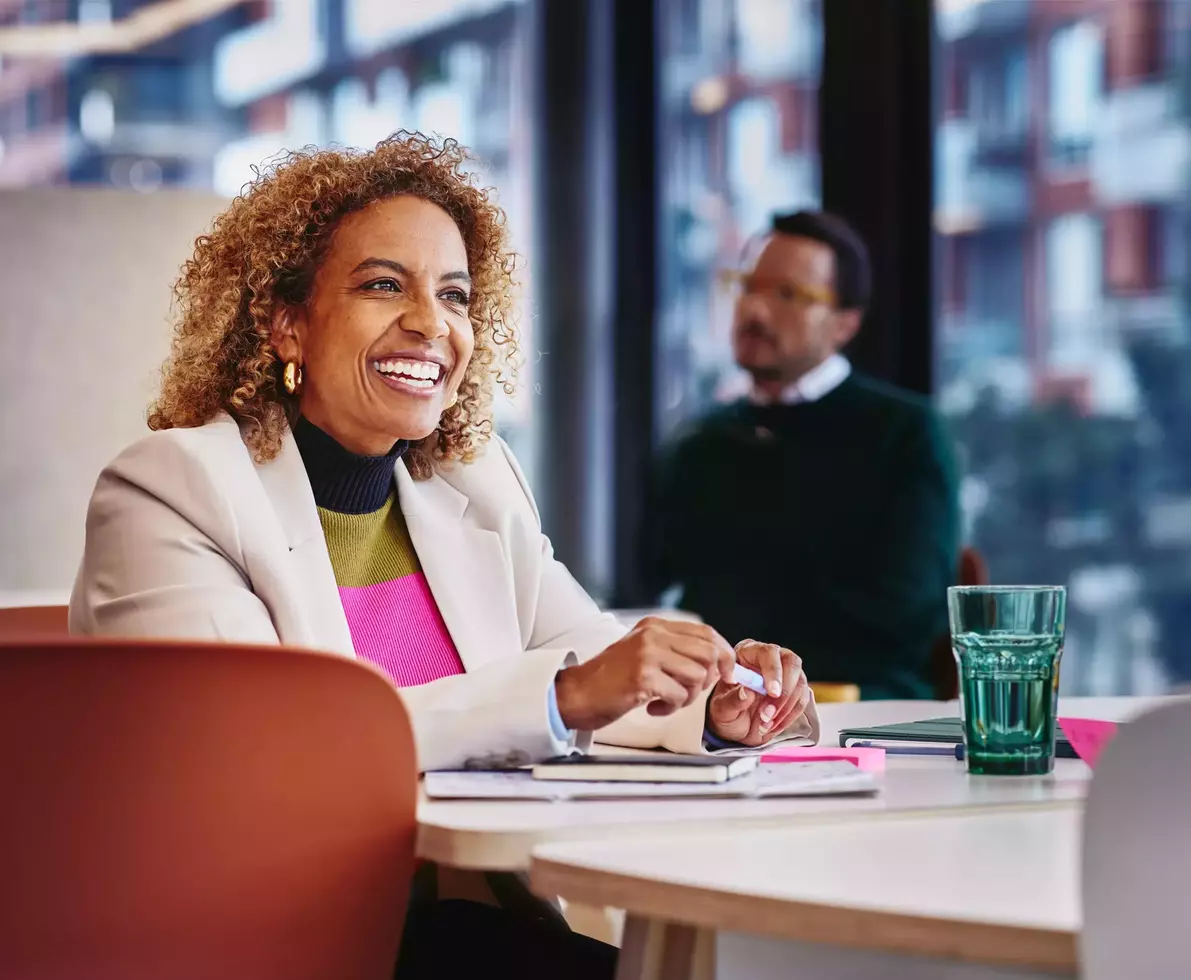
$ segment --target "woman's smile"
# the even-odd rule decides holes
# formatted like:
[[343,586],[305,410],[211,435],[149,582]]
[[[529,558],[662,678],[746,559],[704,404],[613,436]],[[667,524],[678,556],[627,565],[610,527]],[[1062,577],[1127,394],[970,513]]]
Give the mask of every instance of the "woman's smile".
[[419,357],[402,356],[376,359],[371,362],[372,369],[380,378],[385,385],[393,390],[419,397],[433,396],[442,385],[447,373],[443,365],[436,361]]

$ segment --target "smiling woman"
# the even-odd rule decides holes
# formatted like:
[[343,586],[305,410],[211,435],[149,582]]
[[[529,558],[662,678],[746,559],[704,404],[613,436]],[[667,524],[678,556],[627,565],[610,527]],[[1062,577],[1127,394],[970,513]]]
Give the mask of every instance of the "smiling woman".
[[[409,707],[422,768],[457,766],[491,757],[533,759],[593,740],[691,752],[727,741],[757,746],[777,736],[813,734],[814,716],[799,660],[790,651],[746,641],[735,650],[707,626],[653,620],[628,634],[599,610],[553,555],[522,474],[502,441],[491,454],[493,389],[518,349],[511,319],[514,259],[506,249],[503,213],[461,172],[467,154],[457,145],[402,132],[369,151],[312,151],[292,154],[244,191],[199,241],[176,286],[180,317],[159,400],[149,418],[154,434],[129,448],[101,474],[90,506],[84,557],[72,601],[71,627],[80,632],[271,642],[334,651],[375,663],[395,681]],[[731,677],[736,656],[765,675],[768,696],[739,688]]]
[[[708,626],[652,620],[628,634],[596,606],[553,555],[524,478],[503,441],[491,454],[493,389],[518,351],[511,317],[514,261],[506,246],[503,213],[461,172],[467,154],[457,145],[402,132],[369,151],[314,151],[292,154],[244,191],[199,240],[176,285],[180,317],[160,396],[148,420],[155,434],[124,451],[101,475],[90,505],[84,558],[71,604],[71,628],[81,632],[266,642],[334,651],[377,664],[403,690],[423,769],[456,766],[494,757],[530,759],[592,741],[697,752],[725,741],[757,746],[775,737],[814,735],[814,715],[800,661],[792,652],[746,640],[735,650]],[[735,658],[766,675],[768,696],[745,690],[732,681]]]
[[[349,429],[332,435],[363,435],[373,424],[357,416],[369,413],[364,360],[349,370],[340,357],[353,342],[380,359],[434,360],[428,353],[436,350],[446,382],[415,417],[420,427],[393,436],[412,440],[404,459],[415,479],[429,478],[433,460],[470,460],[490,436],[494,383],[511,392],[520,356],[513,318],[515,256],[509,251],[502,212],[490,201],[490,193],[462,177],[467,154],[454,140],[438,144],[417,134],[398,134],[370,151],[306,151],[289,154],[270,168],[216,220],[211,232],[200,239],[175,288],[181,314],[162,392],[150,416],[151,429],[200,426],[224,410],[236,417],[258,462],[272,459],[281,448],[283,433],[301,411],[318,424],[328,387],[348,384],[346,373],[355,370],[352,419],[341,420]],[[443,310],[443,337],[402,338],[397,347],[373,346],[384,334],[364,338],[396,306],[410,325],[434,320],[431,309]],[[380,415],[397,425],[395,401]],[[330,317],[339,325],[331,336],[322,329]],[[294,390],[284,383],[288,363]]]
[[471,285],[465,245],[455,222],[441,207],[424,199],[404,194],[373,203],[345,217],[337,227],[324,260],[312,280],[305,304],[285,303],[275,310],[270,334],[281,361],[301,367],[303,381],[292,385],[303,415],[353,452],[368,455],[386,454],[398,440],[421,442],[437,430],[444,411],[454,406],[476,346],[475,330],[468,315]]
[[[697,753],[726,742],[754,746],[782,737],[817,737],[815,713],[800,661],[790,650],[746,640],[734,648],[706,625],[652,619],[628,633],[588,597],[553,555],[526,483],[507,446],[492,434],[492,391],[517,349],[511,314],[513,257],[506,251],[503,214],[460,172],[465,156],[457,145],[401,133],[368,152],[295,153],[248,188],[198,241],[176,287],[181,314],[160,397],[150,417],[151,435],[126,450],[101,474],[89,507],[84,555],[71,603],[71,629],[81,633],[206,639],[321,649],[372,663],[395,683],[407,708],[422,769],[527,762],[593,741]],[[584,955],[591,972],[546,956],[544,976],[607,976],[607,950]],[[515,956],[530,939],[502,924],[476,949],[487,967],[498,939]],[[739,687],[732,676],[737,659],[765,675],[767,695]],[[453,946],[459,928],[444,920],[442,940],[427,948]]]

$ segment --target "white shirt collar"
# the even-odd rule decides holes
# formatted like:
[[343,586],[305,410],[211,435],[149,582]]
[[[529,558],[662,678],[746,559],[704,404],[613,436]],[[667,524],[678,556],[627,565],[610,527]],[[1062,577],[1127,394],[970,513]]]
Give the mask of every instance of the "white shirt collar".
[[[848,359],[839,354],[834,354],[818,365],[784,388],[776,401],[782,404],[794,404],[817,401],[832,391],[845,381],[851,373],[852,367]],[[750,400],[757,405],[773,404],[773,400],[760,392],[754,387],[750,394]]]

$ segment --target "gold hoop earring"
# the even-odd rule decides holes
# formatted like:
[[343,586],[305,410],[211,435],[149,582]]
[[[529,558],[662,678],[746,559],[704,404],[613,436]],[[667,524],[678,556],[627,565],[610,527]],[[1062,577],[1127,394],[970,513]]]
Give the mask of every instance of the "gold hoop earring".
[[288,361],[285,365],[283,376],[283,382],[286,392],[291,395],[295,395],[302,385],[303,377],[301,367],[294,361]]

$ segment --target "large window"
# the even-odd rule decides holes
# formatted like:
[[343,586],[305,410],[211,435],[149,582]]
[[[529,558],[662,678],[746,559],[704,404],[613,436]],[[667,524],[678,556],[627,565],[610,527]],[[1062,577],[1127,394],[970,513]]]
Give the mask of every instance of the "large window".
[[[260,166],[284,150],[311,145],[369,146],[400,128],[455,138],[476,152],[478,179],[495,187],[508,216],[514,247],[523,257],[531,256],[531,0],[296,0],[206,5],[221,12],[212,17],[201,5],[172,4],[150,24],[136,14],[152,0],[81,0],[71,3],[23,4],[0,16],[0,28],[76,15],[45,54],[60,52],[68,39],[75,57],[9,56],[0,63],[0,186],[75,183],[102,184],[149,193],[168,186],[200,188],[234,196]],[[498,422],[532,470],[531,417],[534,359],[531,352],[522,370],[521,396],[498,401]],[[531,317],[521,317],[525,351],[532,352]],[[107,22],[115,39],[85,32]],[[531,285],[522,262],[523,292],[527,302]]]
[[1066,582],[1070,588],[1069,642],[1062,680],[1065,691],[1083,694],[1153,692],[1191,678],[1191,376],[1191,278],[1186,249],[1191,168],[1190,6],[1182,0],[1051,3],[1044,0],[937,0],[939,113],[936,130],[937,394],[960,442],[965,472],[963,496],[968,542],[985,554],[996,582]]
[[728,347],[732,299],[717,286],[717,271],[736,265],[747,239],[766,227],[773,213],[818,204],[817,104],[821,53],[821,11],[819,0],[658,0],[660,85],[660,243],[662,263],[658,336],[658,412],[662,432],[742,390]]

